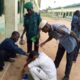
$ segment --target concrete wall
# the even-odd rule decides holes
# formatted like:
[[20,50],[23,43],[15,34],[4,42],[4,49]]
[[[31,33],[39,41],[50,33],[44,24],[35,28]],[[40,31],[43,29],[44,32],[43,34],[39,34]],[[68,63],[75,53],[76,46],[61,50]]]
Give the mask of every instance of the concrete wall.
[[5,31],[6,35],[4,36],[9,37],[14,30],[18,30],[17,19],[18,16],[17,15],[18,10],[17,12],[18,8],[18,0],[4,0],[4,4],[5,12]]

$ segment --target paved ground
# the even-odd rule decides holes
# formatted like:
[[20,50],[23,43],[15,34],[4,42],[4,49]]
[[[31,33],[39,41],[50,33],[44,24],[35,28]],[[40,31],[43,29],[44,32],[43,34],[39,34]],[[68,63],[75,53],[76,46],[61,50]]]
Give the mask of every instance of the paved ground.
[[[57,48],[58,44],[58,40],[57,42],[54,38],[53,40],[49,42],[41,48],[40,49],[40,50],[45,52],[47,54],[54,60],[56,55]],[[80,68],[79,70],[80,66],[80,53],[79,55],[76,63],[74,63],[71,71],[70,80],[80,80]],[[65,54],[58,69],[57,70],[58,80],[61,80],[64,75],[65,66],[66,62],[66,56],[65,55],[67,54]],[[70,30],[70,21],[59,20],[59,19],[54,20],[50,18],[42,18],[48,20],[50,24],[51,22],[51,24],[54,23],[61,23],[67,25]],[[42,42],[47,38],[47,34],[41,32],[40,44]],[[24,46],[20,46],[24,48],[24,50],[28,49],[26,47],[26,43]],[[21,31],[22,31],[22,30],[21,29]]]

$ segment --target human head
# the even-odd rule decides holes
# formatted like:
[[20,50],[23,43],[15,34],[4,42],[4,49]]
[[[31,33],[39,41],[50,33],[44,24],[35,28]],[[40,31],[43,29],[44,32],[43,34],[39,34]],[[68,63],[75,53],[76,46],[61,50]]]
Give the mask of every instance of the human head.
[[29,58],[27,59],[32,61],[36,59],[39,55],[40,54],[36,51],[30,51],[30,53],[28,57]]
[[27,10],[28,14],[32,14],[33,10],[33,4],[30,2],[28,2],[24,4],[24,8]]
[[49,32],[50,28],[50,24],[45,20],[42,20],[39,26],[42,31],[46,33]]
[[80,11],[78,10],[76,10],[73,15],[77,15],[77,17],[80,13]]
[[19,32],[17,31],[13,31],[11,37],[11,39],[15,42],[17,42],[20,36]]

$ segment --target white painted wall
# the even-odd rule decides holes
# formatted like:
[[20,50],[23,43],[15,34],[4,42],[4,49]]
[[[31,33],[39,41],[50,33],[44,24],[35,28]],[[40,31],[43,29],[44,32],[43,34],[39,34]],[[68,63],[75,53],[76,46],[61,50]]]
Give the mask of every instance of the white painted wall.
[[5,36],[8,37],[9,37],[14,30],[18,30],[18,25],[17,21],[18,17],[17,19],[18,15],[17,17],[18,4],[18,0],[4,0],[4,7],[5,11],[4,9],[5,15],[5,34],[6,32]]

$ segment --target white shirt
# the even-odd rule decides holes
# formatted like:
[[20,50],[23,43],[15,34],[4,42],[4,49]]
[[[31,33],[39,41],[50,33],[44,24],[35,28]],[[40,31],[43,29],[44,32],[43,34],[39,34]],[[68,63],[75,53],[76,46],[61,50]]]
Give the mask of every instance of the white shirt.
[[35,67],[39,67],[47,74],[49,78],[51,78],[56,75],[56,70],[53,60],[44,53],[43,52],[39,52],[39,57],[35,60],[31,62],[28,66],[30,68]]

